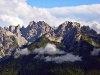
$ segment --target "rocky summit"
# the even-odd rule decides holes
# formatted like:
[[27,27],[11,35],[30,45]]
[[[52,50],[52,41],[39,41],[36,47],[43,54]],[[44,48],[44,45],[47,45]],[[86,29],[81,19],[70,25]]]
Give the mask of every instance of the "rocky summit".
[[[48,24],[43,21],[35,22],[36,21],[31,21],[27,27],[25,28],[24,26],[20,27],[20,25],[17,26],[11,25],[8,27],[3,27],[5,28],[0,27],[0,58],[5,57],[3,56],[11,55],[11,53],[13,50],[17,50],[24,45],[26,45],[36,41],[36,40],[44,35],[51,41],[59,42],[65,45],[68,49],[68,50],[75,49],[74,46],[75,44],[75,48],[77,44],[78,48],[77,46],[78,50],[80,47],[79,47],[82,40],[84,40],[89,41],[85,39],[87,38],[85,37],[84,37],[82,33],[88,34],[86,35],[92,38],[94,37],[98,39],[95,40],[100,40],[100,34],[97,34],[97,32],[89,27],[90,26],[81,26],[80,23],[75,22],[65,21],[65,22],[61,24],[57,27],[56,28],[54,27],[49,26]],[[88,42],[91,43],[92,45],[96,45],[100,46],[99,45],[98,43],[94,41],[95,42],[91,41],[93,42]]]
[[79,24],[81,23],[76,22],[66,21],[63,23],[62,23],[57,27],[51,27],[50,25],[43,21],[35,22],[36,21],[31,21],[27,27],[22,26],[18,25],[17,26],[11,25],[8,27],[3,27],[5,28],[0,27],[0,75],[100,75],[100,34],[99,34],[88,26],[83,26]]

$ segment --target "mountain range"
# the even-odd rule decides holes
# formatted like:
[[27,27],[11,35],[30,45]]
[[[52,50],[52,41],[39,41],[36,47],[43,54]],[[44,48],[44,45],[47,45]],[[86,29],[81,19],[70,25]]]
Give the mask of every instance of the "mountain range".
[[5,28],[0,27],[0,56],[1,60],[0,65],[0,75],[100,75],[100,55],[99,57],[100,49],[100,34],[99,34],[88,26],[81,26],[80,23],[68,21],[66,21],[58,26],[59,27],[52,27],[43,21],[35,22],[36,21],[31,21],[27,27],[22,26],[21,28],[20,25],[16,26],[12,25],[8,27],[3,27]]

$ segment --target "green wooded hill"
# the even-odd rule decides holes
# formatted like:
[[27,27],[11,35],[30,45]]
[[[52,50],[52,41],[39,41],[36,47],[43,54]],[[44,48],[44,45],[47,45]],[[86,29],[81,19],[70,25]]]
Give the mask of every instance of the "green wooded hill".
[[[56,62],[46,62],[43,60],[38,59],[34,59],[35,54],[30,54],[26,56],[27,55],[20,56],[20,57],[15,59],[13,56],[11,56],[7,59],[3,61],[0,62],[0,75],[100,75],[100,58],[99,54],[98,56],[91,56],[90,53],[93,49],[94,46],[86,40],[83,40],[81,41],[80,50],[76,50],[79,48],[77,48],[71,51],[74,52],[72,53],[78,54],[82,57],[82,61],[70,62],[54,63]],[[40,38],[30,45],[29,44],[28,49],[31,53],[35,48],[45,47],[46,44],[49,43],[55,44],[57,47],[57,48],[67,51],[65,46],[63,44],[51,41],[47,38],[44,36]],[[86,37],[88,36],[84,37],[84,39],[88,38]]]

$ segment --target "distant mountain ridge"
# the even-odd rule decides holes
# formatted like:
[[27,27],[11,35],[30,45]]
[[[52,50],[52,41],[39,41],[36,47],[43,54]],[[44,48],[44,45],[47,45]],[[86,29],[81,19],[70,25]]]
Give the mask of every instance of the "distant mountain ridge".
[[[80,48],[79,46],[81,41],[84,40],[95,46],[96,44],[97,43],[98,46],[95,47],[100,47],[100,43],[98,42],[94,42],[93,41],[93,39],[95,39],[94,41],[96,40],[97,41],[99,40],[100,42],[100,34],[96,34],[98,33],[94,30],[89,28],[91,27],[87,26],[81,26],[80,23],[74,22],[66,21],[60,25],[56,28],[54,28],[50,26],[46,23],[44,21],[34,22],[36,21],[31,21],[27,27],[26,28],[24,27],[20,27],[20,25],[16,26],[14,26],[12,25],[7,28],[7,27],[2,28],[1,26],[0,29],[0,56],[1,58],[7,55],[10,55],[11,53],[11,51],[18,49],[20,49],[21,46],[32,43],[33,42],[44,35],[45,33],[45,35],[49,40],[62,43],[63,44],[69,49],[67,50],[71,50],[75,48],[74,47]],[[86,34],[88,35],[86,36],[92,37],[89,39],[93,38],[92,41],[92,42],[90,42],[87,40],[85,39],[88,37],[83,37],[82,31],[83,32]]]
[[36,22],[32,21],[31,21],[27,27],[20,27],[20,25],[16,26],[3,27],[5,28],[0,27],[0,58],[3,58],[1,59],[0,60],[0,75],[100,75],[100,34],[97,34],[97,32],[89,27],[90,26],[81,26],[80,23],[74,22],[66,21],[58,26],[57,28],[50,27],[48,24],[43,21]]

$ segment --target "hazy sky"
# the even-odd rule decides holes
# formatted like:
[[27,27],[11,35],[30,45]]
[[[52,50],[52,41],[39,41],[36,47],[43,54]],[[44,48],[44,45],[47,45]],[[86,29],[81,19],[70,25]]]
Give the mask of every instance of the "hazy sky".
[[98,31],[99,33],[100,31],[100,0],[0,0],[0,26],[4,27],[5,26],[14,25],[18,25],[18,24],[26,26],[28,25],[30,21],[34,21],[33,20],[37,22],[38,21],[44,21],[50,25],[51,26],[57,26],[66,21],[72,21],[81,23],[81,25],[88,25],[92,28]]

